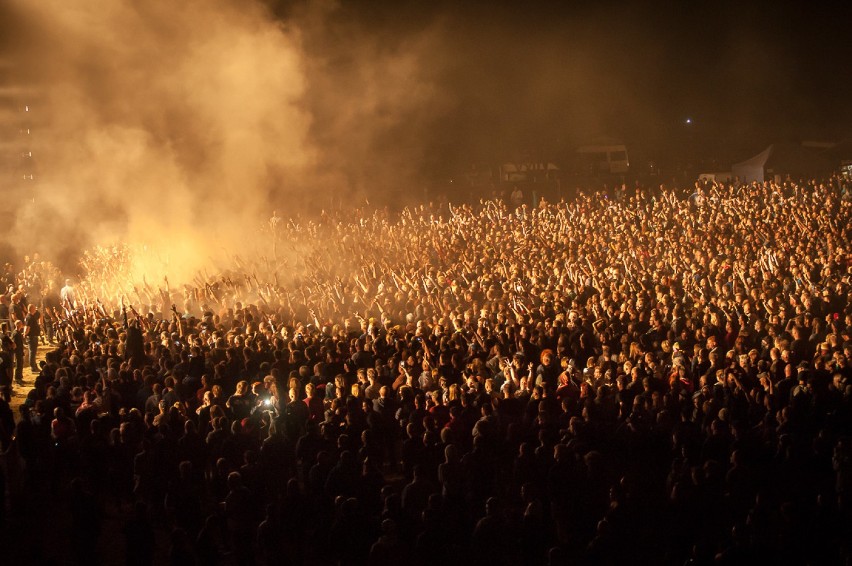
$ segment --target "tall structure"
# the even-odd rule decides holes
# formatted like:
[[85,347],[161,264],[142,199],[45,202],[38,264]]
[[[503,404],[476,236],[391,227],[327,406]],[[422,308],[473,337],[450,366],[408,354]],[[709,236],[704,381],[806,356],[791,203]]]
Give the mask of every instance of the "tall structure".
[[8,60],[0,60],[0,194],[4,200],[12,204],[34,199],[36,192],[35,188],[38,178],[33,140],[34,136],[34,117],[37,113],[34,90],[22,80],[15,64]]

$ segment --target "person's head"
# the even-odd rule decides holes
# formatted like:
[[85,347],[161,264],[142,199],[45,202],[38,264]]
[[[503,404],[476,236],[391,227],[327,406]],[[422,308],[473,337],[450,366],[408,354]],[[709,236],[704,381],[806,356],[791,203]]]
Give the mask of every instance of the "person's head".
[[227,477],[227,482],[228,488],[232,491],[237,489],[241,487],[242,483],[242,478],[239,472],[234,471],[229,473]]
[[497,516],[501,511],[501,507],[499,499],[495,497],[490,497],[486,502],[486,515],[491,516]]

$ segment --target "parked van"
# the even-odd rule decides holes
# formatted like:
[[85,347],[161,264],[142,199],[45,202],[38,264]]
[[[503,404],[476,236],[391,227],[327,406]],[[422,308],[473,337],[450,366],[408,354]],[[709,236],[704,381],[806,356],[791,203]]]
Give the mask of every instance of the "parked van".
[[583,173],[590,174],[623,174],[629,172],[629,160],[626,146],[623,144],[609,144],[605,145],[588,145],[582,146],[576,149],[576,156],[579,163],[579,167]]

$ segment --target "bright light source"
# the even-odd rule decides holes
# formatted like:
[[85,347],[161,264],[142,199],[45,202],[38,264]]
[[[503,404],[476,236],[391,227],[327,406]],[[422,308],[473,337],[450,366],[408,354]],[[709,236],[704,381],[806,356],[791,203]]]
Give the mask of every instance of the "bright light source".
[[692,119],[690,118],[686,118],[685,122],[687,125],[691,125],[692,123]]

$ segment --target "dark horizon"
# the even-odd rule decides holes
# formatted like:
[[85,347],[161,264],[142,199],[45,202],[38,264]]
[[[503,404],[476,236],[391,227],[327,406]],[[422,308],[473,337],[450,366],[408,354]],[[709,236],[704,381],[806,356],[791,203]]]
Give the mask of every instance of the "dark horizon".
[[[331,25],[381,40],[388,50],[404,49],[407,41],[436,29],[446,30],[437,44],[452,56],[438,64],[430,77],[453,100],[425,134],[432,155],[475,160],[483,156],[493,161],[517,151],[559,152],[601,135],[619,138],[659,158],[678,159],[687,143],[694,156],[737,162],[777,142],[842,141],[852,132],[852,83],[843,63],[852,55],[841,13],[818,9],[801,14],[801,7],[789,2],[738,3],[731,1],[676,5],[660,11],[653,2],[583,2],[577,3],[543,2],[530,7],[520,2],[505,2],[484,8],[447,2],[389,4],[376,1],[343,7]],[[306,49],[309,55],[334,56],[340,66],[359,64],[344,45],[329,45],[322,34],[313,44],[309,33]],[[278,14],[298,18],[303,2],[277,2]],[[325,109],[316,107],[317,129],[322,129]]]
[[[805,11],[793,2],[701,2],[663,7],[651,2],[541,2],[531,6],[516,0],[493,4],[370,0],[357,3],[313,3],[302,0],[262,0],[287,33],[297,30],[304,86],[297,106],[311,121],[303,142],[319,152],[316,168],[333,171],[352,186],[380,191],[392,184],[461,170],[473,163],[495,163],[522,154],[545,160],[561,160],[577,146],[602,136],[623,140],[635,155],[660,162],[717,161],[723,166],[750,157],[772,143],[809,141],[838,142],[852,137],[852,79],[845,63],[852,54],[852,43],[844,38],[849,7]],[[37,36],[45,15],[33,16],[25,7],[5,5],[0,24],[1,59],[19,64],[18,70],[3,67],[0,87],[32,82],[48,90],[54,73],[42,47],[46,41],[56,50],[62,41]],[[89,90],[103,97],[98,75],[115,71],[104,49],[103,60],[77,70]],[[157,134],[190,154],[196,139],[182,131]],[[4,94],[0,102],[7,109],[21,101]]]

